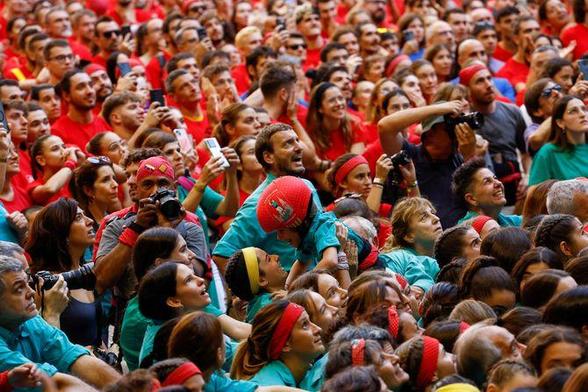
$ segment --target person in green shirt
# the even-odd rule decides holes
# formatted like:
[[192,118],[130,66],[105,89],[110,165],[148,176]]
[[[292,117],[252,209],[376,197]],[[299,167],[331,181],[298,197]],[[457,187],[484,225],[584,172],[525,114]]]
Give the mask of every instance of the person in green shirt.
[[549,179],[565,180],[588,176],[588,146],[586,142],[586,132],[588,132],[588,110],[582,99],[568,95],[561,98],[556,102],[553,112],[551,124],[551,139],[548,144],[543,145],[534,158],[531,168],[529,180],[529,185],[535,185]]
[[263,392],[281,392],[298,391],[298,389],[284,387],[277,384],[273,386],[261,386],[256,383],[245,380],[237,380],[230,378],[220,370],[222,364],[225,360],[225,354],[221,329],[218,319],[206,313],[198,311],[184,315],[173,329],[168,342],[169,357],[185,358],[194,363],[202,372],[205,382],[204,392],[250,392],[254,391]]
[[280,259],[278,255],[270,255],[261,249],[252,247],[248,247],[238,251],[229,259],[226,269],[225,278],[231,292],[242,300],[248,302],[247,309],[246,322],[251,322],[258,311],[264,306],[272,302],[272,293],[284,290],[285,285],[288,274],[280,265]]
[[490,217],[496,221],[501,227],[506,227],[513,226],[520,227],[522,223],[522,217],[519,215],[507,215],[502,213],[503,208],[507,202],[504,185],[491,170],[487,168],[486,163],[483,159],[472,159],[461,165],[454,173],[452,183],[452,188],[457,198],[468,210],[467,214],[458,221],[461,223],[470,220],[479,215],[485,215]]
[[232,379],[248,380],[262,386],[277,385],[291,387],[297,387],[304,377],[311,365],[325,350],[321,335],[321,328],[312,322],[303,307],[285,300],[278,300],[264,307],[253,320],[251,336],[240,345],[235,356],[231,373]]
[[426,199],[416,197],[403,200],[395,206],[391,220],[392,226],[392,232],[383,249],[382,258],[385,268],[403,276],[408,282],[413,292],[417,297],[421,297],[435,283],[435,279],[439,271],[439,267],[436,260],[432,258],[435,242],[442,232],[440,221],[432,204]]

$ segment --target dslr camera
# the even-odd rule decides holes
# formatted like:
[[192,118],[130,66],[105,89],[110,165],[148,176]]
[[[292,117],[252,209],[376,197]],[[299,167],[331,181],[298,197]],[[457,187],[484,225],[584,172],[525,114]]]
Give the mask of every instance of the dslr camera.
[[408,165],[411,161],[411,159],[408,154],[405,150],[402,150],[397,153],[391,156],[390,156],[393,166],[392,170],[390,172],[393,184],[397,185],[403,180],[403,176],[400,170],[400,166]]
[[165,218],[171,221],[177,219],[181,216],[182,206],[178,199],[177,199],[175,191],[166,189],[160,189],[150,196],[150,197],[154,203],[159,202],[159,211],[163,214]]
[[33,288],[38,286],[39,282],[39,278],[43,278],[43,285],[41,288],[44,290],[50,290],[57,282],[59,278],[59,275],[63,276],[64,280],[67,284],[68,289],[73,290],[80,289],[91,290],[95,289],[96,279],[93,269],[94,263],[88,263],[78,269],[61,273],[62,274],[53,274],[48,271],[40,271],[31,277],[31,284]]
[[457,117],[445,116],[445,123],[448,129],[454,130],[457,124],[466,123],[475,131],[480,129],[484,124],[484,118],[482,114],[478,112],[473,112],[466,114],[461,114]]

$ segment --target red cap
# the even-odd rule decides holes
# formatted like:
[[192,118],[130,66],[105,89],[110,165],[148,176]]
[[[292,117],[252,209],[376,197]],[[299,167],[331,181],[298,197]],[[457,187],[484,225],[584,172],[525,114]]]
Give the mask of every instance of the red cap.
[[85,68],[85,72],[89,75],[91,76],[94,73],[98,71],[106,71],[105,67],[102,66],[102,65],[94,63],[89,63]]
[[472,228],[480,235],[482,231],[485,224],[492,219],[491,217],[484,215],[479,215],[473,220],[472,224]]
[[257,215],[261,228],[266,232],[272,232],[280,229],[297,227],[302,223],[306,216],[312,195],[312,191],[304,181],[299,178],[291,176],[284,176],[276,179],[263,191],[260,197],[257,208]]
[[165,157],[160,156],[156,156],[143,160],[140,164],[137,173],[136,178],[137,182],[141,181],[144,178],[149,176],[164,177],[168,178],[171,182],[175,181],[175,177],[174,170],[171,164]]
[[131,57],[130,59],[129,57],[129,64],[131,68],[132,68],[136,66],[144,66],[140,59]]
[[464,85],[465,86],[469,86],[469,84],[471,80],[479,71],[488,69],[485,65],[478,63],[476,63],[462,69],[459,73],[459,78],[460,84]]

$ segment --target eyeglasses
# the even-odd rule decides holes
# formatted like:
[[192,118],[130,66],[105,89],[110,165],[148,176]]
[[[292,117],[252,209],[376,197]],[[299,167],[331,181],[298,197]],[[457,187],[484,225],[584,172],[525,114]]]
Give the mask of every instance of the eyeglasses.
[[108,157],[104,156],[94,156],[86,158],[86,161],[94,165],[103,164],[111,164],[111,160]]
[[74,59],[74,55],[72,54],[68,54],[66,55],[59,55],[52,58],[49,60],[54,60],[58,62],[63,63],[67,60],[73,61],[72,60]]
[[307,47],[307,45],[302,43],[298,44],[289,45],[288,48],[291,50],[306,49]]
[[121,35],[121,31],[119,30],[112,30],[110,31],[106,31],[102,33],[102,36],[107,39],[109,39],[115,36],[117,37]]
[[562,87],[558,84],[555,84],[555,85],[549,88],[544,89],[541,94],[542,97],[548,97],[552,95],[553,91],[560,92],[562,91]]

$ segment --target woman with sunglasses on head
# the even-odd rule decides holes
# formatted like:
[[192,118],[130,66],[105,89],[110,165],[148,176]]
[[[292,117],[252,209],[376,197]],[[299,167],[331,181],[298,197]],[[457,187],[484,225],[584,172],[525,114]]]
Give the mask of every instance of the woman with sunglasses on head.
[[90,157],[75,170],[74,177],[74,185],[72,188],[74,196],[88,217],[93,219],[96,230],[104,217],[109,214],[120,209],[121,205],[118,195],[118,184],[111,161],[106,156],[99,156],[95,157]]
[[550,142],[544,145],[536,154],[531,167],[529,179],[529,185],[534,185],[549,179],[564,180],[588,176],[588,146],[586,142],[586,132],[588,132],[588,109],[582,100],[576,97],[567,95],[561,98],[556,102],[553,110]]
[[47,135],[41,137],[34,142],[31,148],[31,157],[33,168],[33,175],[36,180],[28,185],[27,190],[33,202],[39,205],[45,205],[62,197],[67,198],[71,198],[71,193],[68,185],[73,177],[74,170],[85,156],[77,147],[67,147],[59,136]]

